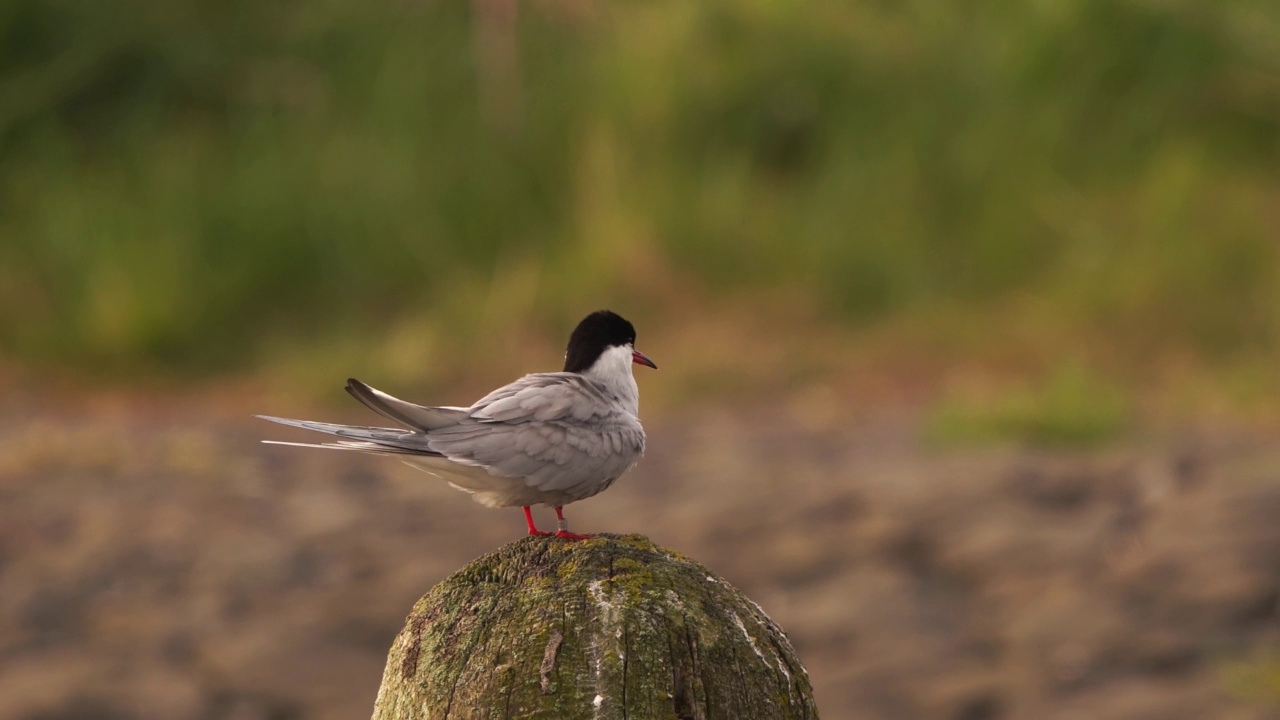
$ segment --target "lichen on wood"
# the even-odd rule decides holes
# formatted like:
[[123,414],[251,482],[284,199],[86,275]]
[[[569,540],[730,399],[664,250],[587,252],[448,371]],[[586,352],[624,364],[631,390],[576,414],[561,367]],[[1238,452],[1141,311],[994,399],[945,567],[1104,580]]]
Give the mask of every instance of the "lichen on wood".
[[785,720],[817,718],[808,677],[785,635],[753,601],[699,564],[637,535],[609,536],[579,542],[535,537],[519,540],[477,560],[437,585],[416,604],[392,646],[373,715],[374,720],[494,720],[515,718],[569,720],[732,719]]

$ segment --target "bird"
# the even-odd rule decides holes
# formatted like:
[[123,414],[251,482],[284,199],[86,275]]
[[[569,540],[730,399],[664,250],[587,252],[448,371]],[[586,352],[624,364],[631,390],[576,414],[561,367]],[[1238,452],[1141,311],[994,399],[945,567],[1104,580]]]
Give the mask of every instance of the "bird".
[[[485,395],[468,407],[417,405],[389,395],[351,377],[345,390],[365,406],[402,427],[364,427],[262,415],[255,417],[275,423],[333,435],[341,439],[320,444],[263,440],[270,444],[341,450],[394,456],[469,493],[477,502],[490,507],[522,507],[529,535],[579,540],[593,536],[570,532],[563,511],[564,506],[603,492],[639,461],[645,450],[645,433],[638,416],[640,395],[632,370],[636,364],[658,369],[653,360],[635,348],[636,333],[633,324],[610,310],[601,310],[588,314],[573,330],[567,344],[563,371],[528,374]],[[530,507],[541,504],[553,507],[558,521],[555,534],[537,529]]]

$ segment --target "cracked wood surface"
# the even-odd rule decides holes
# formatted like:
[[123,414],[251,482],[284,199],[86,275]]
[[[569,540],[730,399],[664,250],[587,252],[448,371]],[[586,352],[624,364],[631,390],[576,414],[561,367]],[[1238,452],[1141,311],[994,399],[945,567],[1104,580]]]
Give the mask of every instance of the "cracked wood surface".
[[809,680],[785,635],[755,603],[701,565],[638,536],[607,536],[576,542],[527,537],[480,558],[436,586],[416,604],[392,646],[374,710],[373,720],[554,719],[702,720],[743,718],[799,720],[817,717]]

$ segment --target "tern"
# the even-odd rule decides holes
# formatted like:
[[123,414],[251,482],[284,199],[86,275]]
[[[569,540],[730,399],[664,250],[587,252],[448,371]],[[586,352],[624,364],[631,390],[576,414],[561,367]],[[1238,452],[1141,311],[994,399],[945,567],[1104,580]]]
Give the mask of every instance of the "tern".
[[[529,534],[582,540],[592,536],[569,532],[562,507],[605,490],[637,463],[645,450],[645,434],[638,416],[638,389],[632,370],[633,363],[658,369],[652,360],[634,347],[636,336],[633,324],[609,310],[592,312],[576,326],[569,339],[563,372],[532,373],[493,391],[468,407],[417,405],[397,398],[350,378],[345,390],[372,410],[404,427],[398,428],[353,426],[260,415],[264,420],[336,436],[343,439],[322,443],[263,441],[272,444],[353,451],[394,456],[473,495],[474,500],[491,507],[522,507]],[[558,519],[557,533],[537,529],[530,507],[539,504],[552,506]]]

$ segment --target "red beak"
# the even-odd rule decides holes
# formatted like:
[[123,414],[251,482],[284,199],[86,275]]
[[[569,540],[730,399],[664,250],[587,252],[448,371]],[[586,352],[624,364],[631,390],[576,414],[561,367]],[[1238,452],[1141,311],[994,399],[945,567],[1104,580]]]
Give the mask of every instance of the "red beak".
[[647,366],[656,370],[657,366],[654,362],[643,353],[637,350],[633,350],[633,363]]

